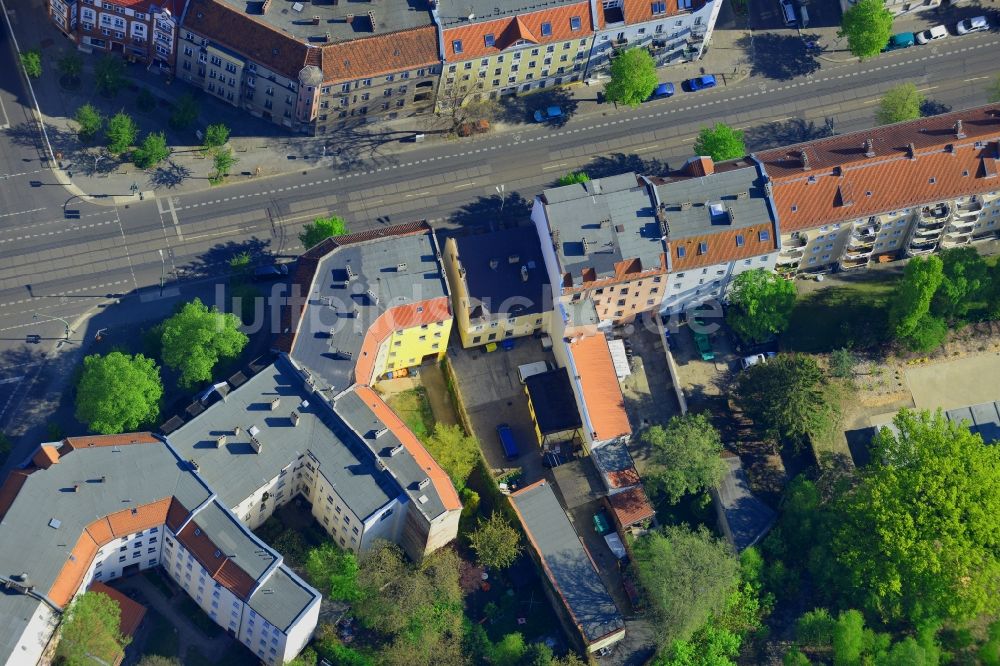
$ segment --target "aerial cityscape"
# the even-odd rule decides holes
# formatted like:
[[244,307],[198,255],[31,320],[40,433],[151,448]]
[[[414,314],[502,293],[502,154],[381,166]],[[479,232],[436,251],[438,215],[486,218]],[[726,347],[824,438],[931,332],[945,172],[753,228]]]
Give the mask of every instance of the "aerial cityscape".
[[583,666],[1000,665],[1000,123],[1000,0],[0,0],[0,665]]

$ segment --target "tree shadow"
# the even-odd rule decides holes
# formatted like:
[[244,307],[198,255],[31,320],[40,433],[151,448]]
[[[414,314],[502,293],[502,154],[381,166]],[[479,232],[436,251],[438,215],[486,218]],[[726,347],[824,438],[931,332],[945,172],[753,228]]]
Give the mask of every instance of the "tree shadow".
[[197,257],[191,260],[188,264],[178,267],[178,272],[183,274],[184,278],[217,277],[221,280],[225,279],[231,273],[228,261],[238,254],[247,253],[251,258],[251,264],[255,264],[260,257],[271,252],[271,240],[255,237],[240,241],[228,241],[214,245]]
[[614,153],[609,155],[600,155],[595,157],[587,164],[578,170],[585,172],[591,179],[618,175],[629,172],[650,176],[666,176],[669,171],[669,164],[656,158],[646,159],[634,154]]
[[163,187],[172,189],[179,185],[191,175],[191,170],[187,167],[176,162],[171,159],[159,166],[149,175],[149,183],[155,187]]
[[814,121],[809,121],[799,118],[795,118],[787,121],[773,122],[750,128],[744,131],[744,141],[748,152],[758,151],[831,136],[834,128],[832,118],[828,118],[824,124],[817,125]]
[[952,111],[952,106],[936,100],[926,99],[922,103],[920,109],[921,116],[925,117],[938,115]]
[[536,91],[529,94],[508,96],[499,101],[497,115],[497,119],[509,123],[517,124],[534,122],[533,114],[537,110],[544,110],[551,106],[559,106],[562,112],[561,116],[547,123],[552,126],[561,127],[577,112],[578,102],[565,87],[555,87]]
[[292,137],[287,143],[289,151],[288,160],[301,159],[309,166],[328,164],[332,169],[343,172],[350,172],[365,163],[378,167],[396,165],[399,161],[398,156],[384,153],[382,149],[385,145],[398,143],[401,137],[413,136],[413,131],[378,131],[374,129],[362,119],[347,119],[346,125],[335,130],[330,134],[316,137]]
[[500,196],[479,197],[474,201],[465,205],[450,217],[451,221],[463,230],[494,231],[499,229],[516,227],[527,223],[530,217],[532,201],[524,198],[518,191],[506,195],[502,202]]
[[751,73],[777,80],[788,80],[813,73],[821,67],[817,57],[822,50],[807,48],[807,42],[817,43],[821,35],[814,34],[788,35],[764,32],[742,37],[735,43],[749,54],[758,56],[753,59]]

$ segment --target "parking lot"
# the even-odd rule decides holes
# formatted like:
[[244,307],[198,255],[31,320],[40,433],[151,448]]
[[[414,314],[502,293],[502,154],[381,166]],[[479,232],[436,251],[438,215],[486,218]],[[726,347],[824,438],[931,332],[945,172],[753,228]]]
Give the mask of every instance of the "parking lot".
[[738,357],[727,335],[721,329],[710,335],[711,348],[714,355],[714,360],[703,360],[695,342],[691,327],[685,322],[677,328],[677,332],[672,334],[676,342],[673,352],[674,359],[678,367],[680,383],[691,409],[697,411],[717,406],[719,399],[728,392],[730,373],[738,368]]
[[[530,338],[518,338],[512,350],[501,349],[488,353],[481,348],[464,349],[457,345],[450,347],[449,357],[458,381],[458,389],[489,466],[495,470],[518,468],[522,469],[522,485],[530,484],[542,478],[544,469],[528,407],[527,397],[517,375],[517,366],[538,361],[555,362],[552,353],[543,350],[539,339]],[[509,424],[514,434],[520,454],[516,461],[507,461],[500,446],[496,433],[496,426],[502,423]]]

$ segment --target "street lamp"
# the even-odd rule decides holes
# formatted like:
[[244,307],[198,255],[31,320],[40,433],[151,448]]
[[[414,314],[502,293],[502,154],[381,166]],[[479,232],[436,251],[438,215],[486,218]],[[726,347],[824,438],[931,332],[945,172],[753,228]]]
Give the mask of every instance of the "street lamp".
[[47,318],[45,319],[56,321],[63,323],[65,330],[65,339],[68,341],[72,332],[68,321],[60,317],[56,317],[43,314],[36,312],[33,315],[33,320],[36,320],[40,317]]
[[159,256],[161,260],[161,265],[160,288],[160,295],[162,298],[164,286],[165,268],[164,257],[162,249],[158,249]]
[[505,200],[505,187],[504,183],[494,187],[500,197],[501,201],[500,212],[502,213],[503,208]]
[[139,188],[136,182],[133,182],[131,186],[130,187],[130,191],[134,197],[137,193]]

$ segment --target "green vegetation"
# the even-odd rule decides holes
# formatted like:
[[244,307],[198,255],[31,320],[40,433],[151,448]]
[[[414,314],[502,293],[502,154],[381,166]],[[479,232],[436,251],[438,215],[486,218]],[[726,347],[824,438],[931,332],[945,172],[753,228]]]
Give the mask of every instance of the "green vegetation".
[[73,600],[64,613],[60,628],[60,638],[56,652],[57,657],[69,666],[81,666],[92,663],[92,655],[111,663],[129,643],[131,639],[121,634],[119,626],[121,612],[118,603],[106,594],[94,592],[85,592]]
[[730,306],[726,318],[727,322],[740,337],[749,342],[762,342],[786,329],[795,303],[796,293],[794,283],[769,270],[753,269],[738,274],[734,280],[730,298]]
[[[951,323],[967,321],[973,309],[982,310],[984,303],[987,310],[991,310],[991,292],[995,291],[1000,284],[990,273],[990,267],[974,248],[966,246],[944,250],[939,254],[942,264],[942,280],[932,299],[931,306],[931,313]],[[994,267],[994,274],[1000,275]]]
[[892,32],[893,15],[885,8],[883,0],[857,0],[859,1],[843,13],[842,26],[837,37],[847,37],[848,48],[852,54],[861,59],[871,58],[879,54],[888,42]]
[[317,218],[310,224],[306,224],[299,235],[299,239],[304,249],[308,250],[328,238],[344,235],[348,233],[346,222],[341,218],[337,216],[330,216],[323,218]]
[[161,336],[162,358],[165,365],[180,372],[179,385],[188,389],[212,378],[212,370],[220,359],[235,358],[248,342],[247,336],[239,330],[241,321],[233,313],[221,313],[215,307],[209,308],[197,298],[183,306],[181,310],[163,323]]
[[114,97],[125,84],[125,66],[121,57],[113,54],[108,54],[99,59],[94,67],[95,86],[98,92],[107,97]]
[[120,155],[128,151],[130,147],[134,144],[138,131],[138,127],[132,118],[122,110],[109,119],[105,133],[107,140],[107,147],[109,152],[113,155]]
[[169,121],[170,127],[178,131],[190,129],[195,123],[199,114],[199,106],[192,95],[185,93],[178,98],[173,108]]
[[943,262],[939,256],[930,256],[925,258],[918,257],[911,259],[904,270],[903,279],[891,303],[889,314],[889,323],[895,338],[910,349],[916,351],[928,351],[939,345],[943,340],[947,332],[944,320],[930,314],[931,301],[943,280]]
[[177,657],[169,657],[156,654],[150,654],[142,657],[142,659],[138,662],[138,666],[183,666]]
[[132,158],[137,167],[145,169],[151,168],[169,157],[171,153],[171,149],[166,142],[166,138],[163,132],[154,132],[147,135],[140,146],[133,151]]
[[386,403],[392,408],[393,412],[400,416],[411,432],[413,432],[422,442],[426,442],[434,430],[435,421],[424,386],[417,387],[389,396]]
[[456,488],[461,491],[464,487],[479,457],[479,442],[474,436],[467,435],[461,425],[450,425],[437,423],[431,436],[426,439],[424,443],[428,451],[449,476]]
[[239,161],[233,154],[231,149],[224,147],[220,147],[213,150],[213,165],[215,172],[210,178],[212,184],[220,184],[228,174],[229,170]]
[[987,89],[987,95],[989,103],[993,103],[1000,102],[1000,74],[998,74],[990,83]]
[[487,520],[480,518],[476,530],[469,535],[469,543],[476,556],[479,563],[485,567],[496,569],[504,569],[512,565],[522,551],[521,536],[519,531],[511,525],[505,517],[498,511],[494,511]]
[[725,468],[720,456],[723,449],[719,433],[704,414],[690,414],[672,417],[666,426],[654,425],[642,433],[642,440],[651,446],[650,462],[644,480],[648,486],[653,486],[667,498],[670,503],[677,503],[684,495],[697,493],[716,487],[724,474]]
[[103,129],[104,119],[97,109],[89,104],[85,104],[77,109],[74,119],[78,126],[77,132],[80,139],[86,142],[91,140]]
[[158,368],[153,360],[140,355],[129,356],[117,351],[103,356],[97,354],[88,356],[84,360],[82,373],[76,388],[76,417],[88,426],[91,431],[102,434],[114,434],[138,429],[140,425],[153,423],[159,415],[159,404],[163,391]]
[[649,98],[658,83],[655,63],[647,48],[630,48],[614,57],[611,64],[610,80],[605,87],[605,96],[608,101],[622,104],[632,107],[636,107]]
[[74,50],[64,52],[59,59],[57,65],[64,87],[71,87],[73,88],[78,87],[83,66],[83,62],[78,52]]
[[42,73],[42,65],[41,54],[38,49],[30,49],[23,52],[20,57],[20,61],[27,76],[33,79],[37,79],[41,77]]
[[876,112],[876,121],[881,125],[896,123],[921,118],[921,107],[925,100],[923,96],[912,83],[904,83],[892,88],[885,93]]
[[339,548],[332,542],[327,542],[308,551],[305,560],[305,569],[308,579],[327,597],[334,600],[350,602],[357,600],[361,594],[357,582],[359,570],[358,560],[353,553]]
[[790,351],[815,353],[828,352],[841,348],[868,350],[885,343],[890,337],[888,321],[888,306],[896,294],[899,278],[885,273],[873,271],[860,280],[823,288],[798,298],[790,314],[788,327],[781,337],[782,348]]
[[215,148],[225,145],[229,139],[230,131],[226,125],[221,123],[216,123],[208,126],[205,131],[203,143],[204,148],[209,150]]
[[715,163],[744,156],[747,152],[744,141],[744,133],[722,123],[716,123],[714,127],[705,127],[700,130],[694,145],[695,155],[711,157]]
[[560,177],[555,184],[558,186],[563,186],[587,182],[591,179],[587,173],[581,171],[579,172],[570,172]]

